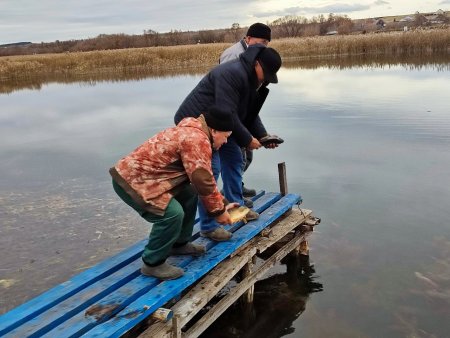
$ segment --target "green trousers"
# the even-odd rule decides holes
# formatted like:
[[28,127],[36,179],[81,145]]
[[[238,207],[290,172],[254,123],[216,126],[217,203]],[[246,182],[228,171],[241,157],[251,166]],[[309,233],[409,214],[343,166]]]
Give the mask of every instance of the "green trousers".
[[171,200],[163,216],[157,215],[144,210],[132,200],[132,199],[113,179],[113,187],[115,191],[122,200],[136,211],[147,221],[153,224],[148,243],[143,251],[142,258],[145,263],[151,266],[155,266],[163,263],[169,255],[170,251],[173,246],[180,246],[190,241],[195,220],[198,198],[196,193],[190,184],[186,184]]

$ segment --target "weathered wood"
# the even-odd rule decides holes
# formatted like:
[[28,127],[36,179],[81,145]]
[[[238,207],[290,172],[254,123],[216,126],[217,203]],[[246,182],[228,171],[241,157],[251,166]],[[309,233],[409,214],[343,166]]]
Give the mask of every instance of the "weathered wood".
[[[178,302],[170,309],[179,316],[181,326],[186,325],[212,298],[232,279],[256,252],[256,248],[250,248],[245,252],[228,259],[226,264],[222,264],[214,269],[195,286]],[[156,323],[143,332],[139,337],[141,338],[168,337],[172,334],[172,327],[171,323]]]
[[[164,281],[147,290],[147,285],[151,279],[147,277],[139,276],[134,280],[126,285],[126,289],[130,289],[130,284],[145,292],[139,292],[137,300],[136,298],[130,303],[126,300],[121,299],[119,306],[119,311],[113,313],[114,317],[110,315],[111,320],[99,323],[93,323],[85,318],[78,318],[76,330],[83,331],[85,328],[78,326],[81,324],[89,328],[89,335],[101,337],[114,336],[119,336],[127,332],[155,311],[158,307],[162,306],[173,297],[194,283],[232,253],[239,247],[255,236],[264,228],[272,223],[299,201],[299,195],[288,194],[278,201],[270,206],[265,212],[261,213],[259,219],[249,223],[235,232],[231,241],[222,242],[218,243],[207,251],[206,255],[193,259],[190,263],[183,276],[178,279],[169,281]],[[131,297],[125,289],[122,292],[123,296]],[[150,306],[146,311],[143,306]],[[88,327],[93,324],[96,326]],[[122,313],[121,309],[125,309]]]
[[288,193],[287,178],[286,173],[286,169],[285,162],[281,162],[283,163],[278,163],[279,182],[280,188],[280,192],[282,196],[284,196]]
[[[254,285],[251,285],[244,293],[242,297],[242,301],[246,303],[253,303],[254,295]],[[253,259],[250,259],[247,264],[245,264],[241,271],[242,275],[242,278],[245,279],[252,274],[253,270]]]
[[[205,277],[194,287],[178,302],[171,309],[180,316],[181,327],[185,325],[216,295],[236,274],[251,258],[255,258],[255,254],[263,252],[284,237],[288,233],[300,225],[312,211],[304,209],[302,211],[294,209],[289,215],[281,220],[276,221],[271,228],[270,236],[266,237],[256,237],[250,241],[240,253],[229,258],[220,264]],[[167,338],[171,337],[172,331],[172,326],[170,322],[167,323],[157,323],[151,326],[143,333],[138,337],[143,338]],[[302,233],[303,239],[309,233]]]
[[170,309],[163,308],[159,308],[151,315],[151,319],[158,321],[166,322],[173,318],[173,311]]
[[178,315],[177,315],[173,317],[172,324],[173,329],[172,334],[173,332],[173,338],[180,338],[182,337],[182,333],[181,330],[182,326],[180,323],[180,319]]
[[185,337],[197,337],[230,306],[247,290],[273,266],[290,252],[299,246],[300,242],[304,240],[303,236],[297,236],[267,260],[256,270],[245,279],[242,281],[223,298],[184,334]]

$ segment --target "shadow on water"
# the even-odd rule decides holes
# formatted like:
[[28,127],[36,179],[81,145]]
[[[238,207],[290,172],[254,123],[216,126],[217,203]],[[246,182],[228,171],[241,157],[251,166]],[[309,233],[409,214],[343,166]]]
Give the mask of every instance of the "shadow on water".
[[[115,71],[82,74],[78,73],[68,74],[54,74],[50,73],[44,76],[35,77],[27,76],[6,81],[0,81],[0,93],[8,94],[13,92],[27,89],[32,90],[40,90],[43,85],[54,83],[70,84],[73,83],[83,83],[89,85],[93,85],[104,82],[124,82],[132,80],[137,81],[151,78],[174,77],[182,75],[201,75],[206,73],[213,65],[197,68],[158,69],[158,70],[151,69],[147,70],[141,68],[137,69],[132,68],[115,72]],[[449,70],[450,66],[448,62],[448,54],[437,54],[432,57],[428,55],[419,56],[403,55],[398,56],[386,55],[370,55],[363,54],[344,57],[337,57],[298,59],[289,59],[284,61],[283,67],[290,68],[316,69],[324,67],[334,69],[365,68],[382,68],[401,65],[408,69],[420,69],[424,67],[432,67],[439,71]]]
[[243,302],[237,302],[232,306],[201,335],[201,337],[279,337],[295,332],[293,324],[305,310],[310,294],[323,291],[323,285],[318,281],[314,265],[310,261],[308,256],[298,255],[288,255],[280,262],[287,267],[285,273],[277,273],[255,283],[254,303],[250,304]]

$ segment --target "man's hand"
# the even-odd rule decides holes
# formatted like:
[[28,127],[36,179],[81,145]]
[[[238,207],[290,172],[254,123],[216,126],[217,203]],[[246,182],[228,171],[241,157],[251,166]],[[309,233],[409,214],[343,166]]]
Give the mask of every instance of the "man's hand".
[[277,147],[279,147],[277,146],[285,141],[276,135],[266,135],[259,140],[263,147],[264,146],[266,148],[273,149]]
[[250,143],[247,148],[251,150],[253,150],[257,149],[261,147],[261,144],[256,138],[252,137],[252,139]]
[[216,217],[215,218],[216,222],[222,225],[231,224],[232,222],[230,215],[226,209],[225,212],[220,215]]
[[226,208],[227,212],[228,211],[231,209],[236,208],[240,206],[240,204],[236,202],[231,202],[233,203],[228,203],[225,208]]

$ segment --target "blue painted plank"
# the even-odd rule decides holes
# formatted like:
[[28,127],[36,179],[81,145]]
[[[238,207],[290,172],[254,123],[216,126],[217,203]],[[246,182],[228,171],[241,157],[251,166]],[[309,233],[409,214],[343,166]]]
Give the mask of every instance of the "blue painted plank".
[[26,322],[8,333],[11,337],[20,337],[39,336],[49,331],[58,325],[62,323],[76,314],[84,310],[97,301],[103,298],[112,292],[130,281],[140,275],[141,260],[139,258],[126,266],[103,279],[92,284],[53,307]]
[[264,212],[257,221],[251,222],[246,225],[235,232],[232,239],[229,241],[218,243],[208,251],[206,255],[196,258],[190,263],[186,272],[181,278],[174,280],[161,282],[147,293],[127,306],[125,310],[121,312],[112,319],[95,327],[84,335],[86,337],[119,337],[130,330],[155,311],[207,273],[238,248],[255,236],[263,229],[267,226],[272,223],[301,199],[298,195],[288,194]]
[[126,254],[120,253],[75,276],[69,280],[57,286],[1,316],[0,317],[0,336],[8,332],[40,314],[64,300],[70,297],[86,287],[125,266],[141,255],[142,249],[146,242],[138,242],[127,250]]
[[[75,295],[79,292],[109,275],[113,274],[118,270],[137,259],[142,253],[144,247],[147,242],[147,238],[135,244],[109,259],[102,262],[67,281],[55,287],[1,316],[0,317],[0,335],[5,334],[25,323],[42,314],[46,311],[54,307],[58,304]],[[193,239],[199,238],[199,224],[197,223],[193,233]],[[254,201],[264,195],[265,191],[261,190],[252,199]]]
[[[154,287],[160,282],[158,279],[143,276],[138,276],[109,295],[109,296],[94,304],[100,308],[109,308],[107,315],[101,318],[96,318],[87,316],[82,312],[75,315],[73,317],[47,333],[45,336],[51,337],[58,336],[78,336],[86,332],[103,321],[108,319]],[[276,201],[280,199],[280,195],[276,193],[267,193],[255,202],[255,209],[260,212],[266,209]],[[187,266],[194,258],[191,256],[173,256],[168,259],[168,263],[181,267]],[[217,243],[205,238],[199,238],[194,242],[204,244],[208,249]],[[240,227],[244,223],[240,222],[228,228],[233,231]],[[173,260],[178,258],[178,262]]]

